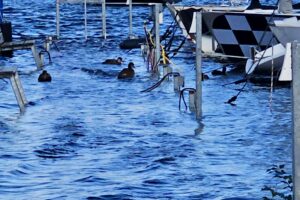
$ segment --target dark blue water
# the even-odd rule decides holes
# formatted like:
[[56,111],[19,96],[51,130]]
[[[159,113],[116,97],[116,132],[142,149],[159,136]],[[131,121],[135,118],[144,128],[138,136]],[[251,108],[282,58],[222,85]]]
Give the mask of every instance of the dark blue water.
[[[149,93],[140,93],[158,80],[148,72],[139,49],[128,51],[119,49],[119,43],[128,36],[128,8],[116,7],[107,7],[108,40],[101,39],[101,9],[97,6],[88,6],[88,41],[84,40],[83,5],[62,4],[61,9],[62,39],[56,43],[60,51],[52,48],[51,53],[53,64],[45,67],[54,80],[50,83],[40,83],[36,81],[41,71],[34,71],[36,67],[31,52],[27,50],[16,51],[13,58],[1,58],[1,65],[18,67],[27,99],[35,104],[27,107],[25,113],[20,113],[9,82],[0,80],[0,199],[209,199],[259,199],[268,194],[260,190],[265,185],[271,185],[275,182],[266,170],[274,164],[285,164],[289,172],[291,167],[291,108],[290,87],[275,88],[271,96],[270,87],[249,84],[236,101],[236,107],[223,103],[236,94],[241,85],[221,85],[240,79],[242,73],[230,72],[224,77],[212,77],[203,83],[203,119],[198,123],[191,111],[178,110],[179,95],[174,92],[172,81],[164,83],[158,88]],[[55,35],[55,1],[6,1],[5,18],[13,23],[14,39],[35,38],[40,45],[45,35]],[[173,68],[185,75],[186,87],[195,87],[194,54],[180,54],[172,60],[175,64]],[[143,21],[148,18],[148,8],[134,8],[134,34],[143,35]],[[130,81],[117,81],[116,74],[131,61],[136,65],[136,77]],[[111,66],[100,64],[104,59],[122,56],[126,60],[122,66]],[[206,58],[203,61],[203,72],[223,66],[221,62]],[[172,20],[166,11],[164,29]],[[100,73],[88,73],[94,69]],[[185,50],[190,49],[187,44]]]

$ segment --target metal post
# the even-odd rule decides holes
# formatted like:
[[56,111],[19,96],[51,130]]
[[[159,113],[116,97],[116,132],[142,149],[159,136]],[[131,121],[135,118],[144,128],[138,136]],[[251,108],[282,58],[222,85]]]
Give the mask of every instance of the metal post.
[[129,0],[129,38],[132,38],[133,37],[132,32],[132,0]]
[[14,77],[15,81],[17,87],[23,103],[25,106],[28,102],[25,96],[24,90],[22,85],[17,71],[16,72]]
[[56,34],[58,40],[60,36],[60,4],[59,0],[56,0]]
[[11,75],[10,79],[11,85],[17,101],[21,112],[24,112],[25,110],[25,106],[23,102],[22,97],[18,89],[17,84],[13,75],[12,77]]
[[36,47],[34,43],[31,47],[32,53],[35,60],[36,66],[37,64],[37,68],[38,70],[42,69],[43,65],[43,62],[40,57]]
[[196,13],[196,99],[196,119],[201,119],[202,113],[202,71],[201,66],[202,58],[201,49],[202,43],[201,45],[202,35],[202,15],[201,11]]
[[106,35],[106,1],[104,0],[102,0],[102,34],[104,38],[105,40],[107,36]]
[[160,35],[159,18],[159,10],[160,4],[156,3],[155,6],[155,59],[156,69],[154,70],[158,70],[156,72],[160,71],[158,69],[158,67],[160,59]]
[[300,89],[299,91],[300,83],[300,46],[297,42],[293,42],[292,45],[292,101],[293,115],[292,113],[293,119],[293,199],[296,200],[300,200]]
[[184,87],[184,77],[180,75],[174,74],[173,78],[174,84],[174,90],[175,92],[179,92],[181,87]]
[[45,41],[44,43],[44,47],[46,51],[50,52],[50,46],[52,43],[52,37],[50,36],[48,36]]
[[[167,75],[167,74],[172,72],[172,68],[168,65],[163,65],[163,76]],[[169,77],[167,77],[166,80],[169,81]]]
[[195,112],[196,111],[195,100],[195,91],[191,91],[193,90],[189,91],[189,108],[191,112]]
[[85,31],[84,29],[85,40],[87,40],[87,0],[84,0],[84,21]]
[[1,23],[3,20],[3,0],[0,0],[0,9]]

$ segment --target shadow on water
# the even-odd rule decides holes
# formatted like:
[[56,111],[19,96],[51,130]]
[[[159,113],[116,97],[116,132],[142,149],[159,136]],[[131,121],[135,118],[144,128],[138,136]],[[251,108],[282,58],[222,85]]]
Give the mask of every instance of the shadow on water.
[[47,159],[64,159],[73,158],[78,155],[77,151],[82,146],[78,142],[80,138],[85,136],[86,131],[83,124],[80,119],[65,117],[60,117],[56,120],[60,122],[52,128],[54,128],[54,133],[53,137],[48,139],[48,142],[41,145],[38,149],[34,150],[36,156]]
[[102,77],[117,77],[118,73],[119,72],[107,72],[100,69],[93,69],[85,68],[81,68],[82,71],[88,73],[88,74],[97,76]]

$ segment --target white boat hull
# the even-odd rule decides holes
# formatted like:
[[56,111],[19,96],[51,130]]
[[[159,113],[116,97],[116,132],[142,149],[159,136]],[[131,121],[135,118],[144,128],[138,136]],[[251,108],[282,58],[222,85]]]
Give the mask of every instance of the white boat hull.
[[252,59],[248,59],[246,65],[245,70],[246,74],[254,74],[271,75],[272,70],[273,68],[273,72],[279,72],[281,69],[283,64],[285,53],[286,52],[285,48],[282,44],[278,44],[274,46],[269,48],[264,51],[260,52],[255,55],[255,59],[254,63]]

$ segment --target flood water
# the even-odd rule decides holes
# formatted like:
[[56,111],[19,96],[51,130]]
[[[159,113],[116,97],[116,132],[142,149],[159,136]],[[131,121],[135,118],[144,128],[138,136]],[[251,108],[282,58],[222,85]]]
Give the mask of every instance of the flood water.
[[[13,58],[1,58],[1,66],[17,66],[27,99],[31,102],[24,113],[20,112],[8,80],[0,80],[0,199],[208,199],[259,199],[269,194],[260,190],[266,185],[274,185],[273,176],[265,171],[273,165],[284,164],[289,174],[291,170],[291,93],[290,87],[276,87],[272,93],[270,86],[247,85],[236,101],[235,107],[224,103],[238,92],[242,85],[222,85],[242,78],[242,73],[231,71],[225,76],[211,76],[208,72],[210,79],[203,82],[203,117],[201,121],[196,120],[194,114],[184,108],[183,102],[179,111],[179,95],[173,91],[173,81],[166,82],[151,92],[145,93],[140,92],[157,82],[158,78],[154,76],[148,71],[139,49],[129,51],[119,49],[119,43],[128,37],[128,7],[107,7],[107,40],[101,39],[101,8],[97,6],[88,6],[88,40],[84,41],[83,5],[61,4],[61,40],[56,42],[59,52],[53,45],[51,50],[52,64],[45,67],[52,77],[52,83],[41,83],[37,81],[40,71],[35,71],[36,67],[30,50],[15,51]],[[40,46],[45,35],[55,35],[55,1],[46,0],[42,1],[25,0],[23,1],[4,1],[5,9],[4,18],[12,22],[14,40],[35,38]],[[174,63],[173,69],[185,75],[185,87],[195,88],[194,53],[182,53],[171,59]],[[143,36],[143,23],[149,16],[149,7],[134,7],[133,19],[134,23],[133,34]],[[116,78],[119,71],[131,61],[135,63],[136,77],[128,81],[121,81]],[[202,66],[204,72],[221,67],[225,63],[204,57]],[[125,62],[120,66],[100,64],[107,58],[113,58],[122,56]],[[169,13],[166,9],[162,31],[172,22]],[[185,50],[189,49],[186,43]]]

